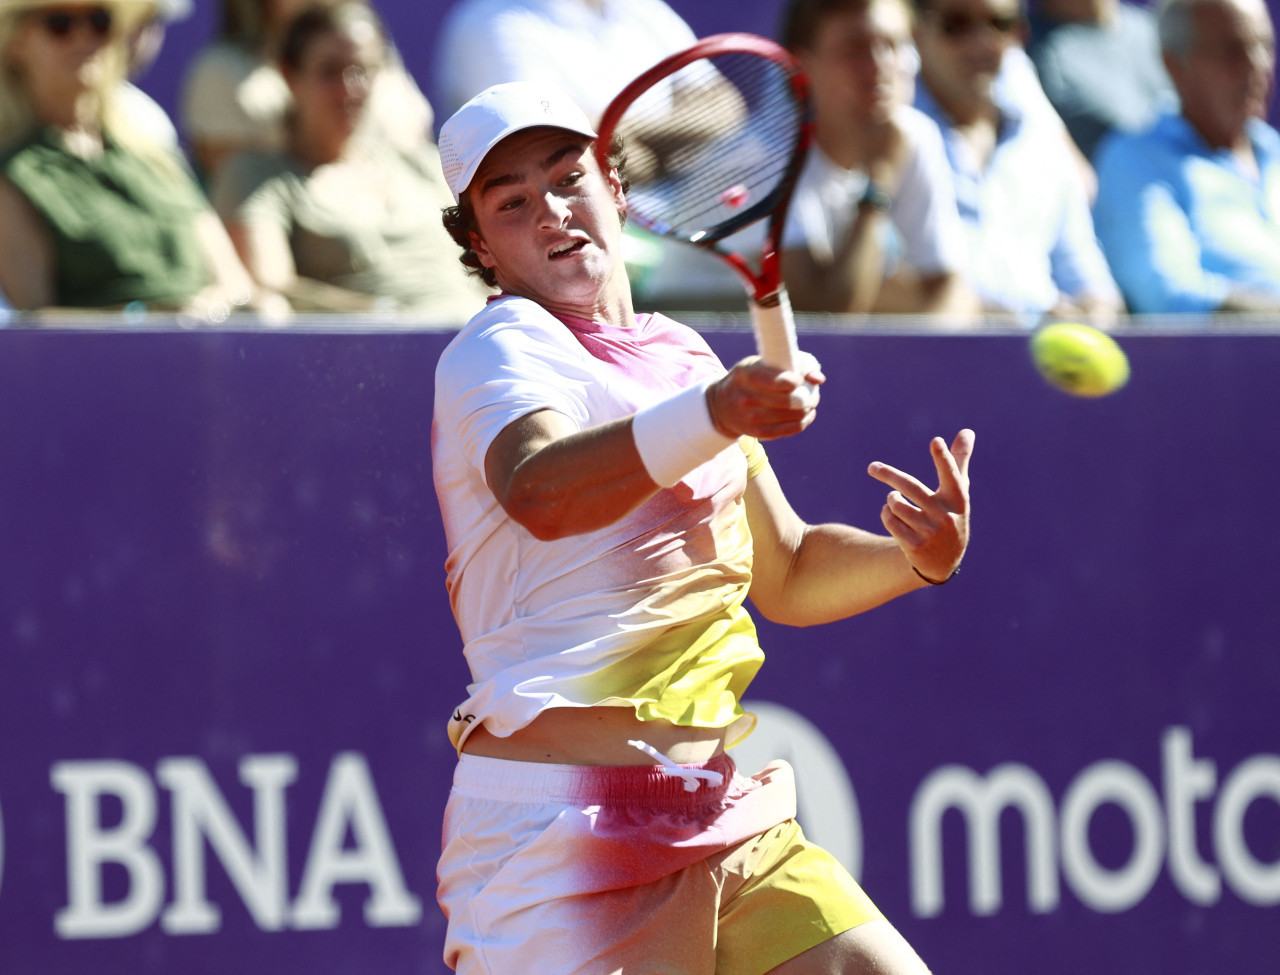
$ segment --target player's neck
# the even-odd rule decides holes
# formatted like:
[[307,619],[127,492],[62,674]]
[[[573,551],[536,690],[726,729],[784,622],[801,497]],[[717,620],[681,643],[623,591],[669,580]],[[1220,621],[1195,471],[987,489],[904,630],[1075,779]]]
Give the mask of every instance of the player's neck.
[[567,302],[540,300],[543,307],[557,317],[566,317],[602,323],[621,328],[635,328],[636,321],[633,303],[629,288],[623,288],[612,294],[603,293],[591,302]]

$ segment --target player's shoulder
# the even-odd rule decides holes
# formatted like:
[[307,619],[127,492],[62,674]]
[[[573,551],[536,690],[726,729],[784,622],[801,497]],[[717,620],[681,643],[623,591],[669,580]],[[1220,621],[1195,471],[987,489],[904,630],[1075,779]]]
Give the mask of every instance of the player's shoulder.
[[540,328],[549,326],[558,321],[545,307],[530,299],[513,295],[504,294],[490,298],[484,307],[471,318],[462,331],[482,332],[506,328]]
[[523,340],[557,344],[566,331],[557,318],[543,307],[530,299],[509,295],[501,295],[493,298],[462,327],[442,352],[436,373],[444,371],[455,360],[461,357],[487,354],[478,350]]

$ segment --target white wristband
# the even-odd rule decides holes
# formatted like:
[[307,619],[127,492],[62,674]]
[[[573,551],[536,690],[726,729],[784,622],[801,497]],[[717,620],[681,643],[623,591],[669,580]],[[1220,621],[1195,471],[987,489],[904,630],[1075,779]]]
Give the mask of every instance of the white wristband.
[[663,487],[673,487],[684,476],[734,443],[734,439],[721,434],[714,428],[706,398],[709,381],[685,389],[668,398],[637,411],[632,422],[633,437],[645,469],[654,482]]

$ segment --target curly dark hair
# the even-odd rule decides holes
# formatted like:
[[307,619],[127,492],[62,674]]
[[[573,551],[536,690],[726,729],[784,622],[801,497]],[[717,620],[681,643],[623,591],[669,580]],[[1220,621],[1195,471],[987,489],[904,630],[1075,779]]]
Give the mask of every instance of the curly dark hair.
[[[471,246],[471,233],[478,233],[478,226],[473,208],[465,191],[458,205],[442,209],[443,225],[454,241],[464,251],[458,258],[469,273],[478,276],[490,287],[497,287],[496,276],[492,268],[485,267]],[[607,160],[610,167],[618,172],[624,193],[628,188],[629,182],[625,173],[625,147],[622,139],[615,134],[610,144]],[[625,224],[625,212],[619,216]]]

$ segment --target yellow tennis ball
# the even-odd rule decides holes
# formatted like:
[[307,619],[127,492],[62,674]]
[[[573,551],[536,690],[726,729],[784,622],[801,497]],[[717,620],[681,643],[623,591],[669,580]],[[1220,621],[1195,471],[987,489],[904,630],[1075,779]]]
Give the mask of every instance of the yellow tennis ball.
[[1093,327],[1076,323],[1057,323],[1043,327],[1033,334],[1030,341],[1031,356],[1039,372],[1051,385],[1073,395],[1084,397],[1099,397],[1115,392],[1127,382],[1131,371],[1127,356],[1111,336]]

